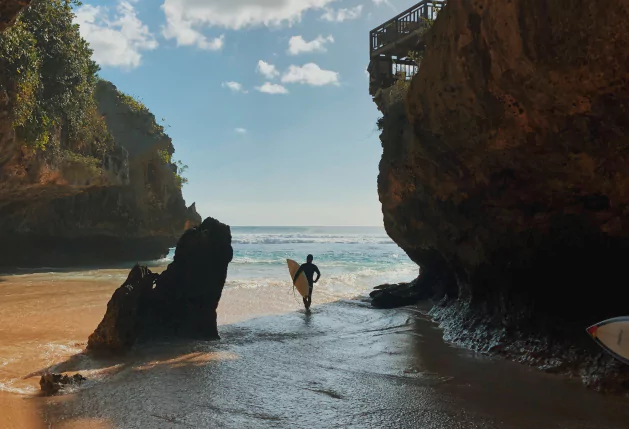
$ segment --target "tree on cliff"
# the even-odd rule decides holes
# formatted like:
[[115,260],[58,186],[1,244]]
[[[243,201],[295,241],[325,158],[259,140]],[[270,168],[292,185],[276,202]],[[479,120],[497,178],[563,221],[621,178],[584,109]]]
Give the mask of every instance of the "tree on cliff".
[[91,59],[92,51],[88,44],[80,35],[78,25],[73,23],[74,15],[72,7],[81,4],[75,0],[37,0],[25,9],[14,26],[0,35],[0,58],[3,76],[11,102],[14,127],[20,140],[29,146],[44,149],[51,146],[92,155],[102,155],[113,142],[103,120],[97,115],[94,92],[99,66]]

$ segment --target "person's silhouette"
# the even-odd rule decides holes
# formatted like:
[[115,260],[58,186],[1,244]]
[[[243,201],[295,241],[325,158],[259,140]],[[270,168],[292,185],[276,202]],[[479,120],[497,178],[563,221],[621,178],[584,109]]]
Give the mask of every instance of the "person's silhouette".
[[[311,300],[313,288],[313,284],[317,282],[321,275],[319,270],[317,266],[312,263],[313,257],[310,253],[307,257],[307,262],[301,265],[297,272],[294,274],[293,282],[295,282],[301,272],[304,272],[309,284],[309,292],[308,296],[303,298],[303,301],[306,309],[308,310],[311,304]],[[312,279],[315,272],[317,275],[316,279]]]

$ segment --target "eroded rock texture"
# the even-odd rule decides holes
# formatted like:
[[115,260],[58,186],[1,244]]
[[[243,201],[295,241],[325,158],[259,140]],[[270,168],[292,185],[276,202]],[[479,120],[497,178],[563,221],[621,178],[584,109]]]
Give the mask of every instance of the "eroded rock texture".
[[629,254],[629,45],[629,0],[594,1],[496,0],[449,0],[427,38],[427,50],[419,71],[413,80],[406,103],[387,106],[383,121],[383,149],[378,186],[387,232],[423,270],[441,279],[435,295],[459,296],[468,309],[501,326],[526,331],[582,339],[585,327],[604,318],[627,314],[629,290],[625,285],[625,262]]
[[158,259],[166,255],[186,228],[200,224],[202,220],[194,204],[186,207],[174,164],[163,160],[164,155],[172,156],[175,150],[171,138],[158,127],[153,113],[142,110],[134,110],[113,84],[102,80],[97,86],[96,97],[98,107],[116,143],[95,173],[81,168],[75,163],[65,163],[54,157],[54,150],[33,152],[23,148],[14,148],[7,162],[0,167],[0,231],[4,245],[0,250],[0,267],[21,267],[99,265],[132,261]]
[[181,336],[208,339],[219,339],[216,310],[218,306],[226,279],[228,266],[233,257],[230,227],[212,218],[207,218],[200,226],[187,230],[181,237],[178,243],[173,261],[161,275],[153,273],[146,267],[135,265],[124,284],[116,290],[108,304],[106,313],[102,321],[88,340],[88,350],[122,351],[129,348],[139,339],[149,339],[156,336]]

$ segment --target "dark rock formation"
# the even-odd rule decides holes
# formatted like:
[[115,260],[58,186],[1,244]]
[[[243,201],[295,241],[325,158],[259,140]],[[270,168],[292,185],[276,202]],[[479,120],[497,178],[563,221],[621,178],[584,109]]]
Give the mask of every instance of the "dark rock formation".
[[216,310],[218,306],[226,279],[228,266],[234,256],[231,244],[231,232],[229,227],[212,218],[207,218],[200,226],[187,230],[179,239],[173,261],[161,275],[152,273],[148,268],[136,265],[131,271],[125,283],[115,292],[107,306],[107,311],[102,321],[88,340],[88,350],[122,351],[131,347],[138,339],[142,340],[157,336],[170,335],[209,339],[219,339]]
[[543,0],[477,1],[449,0],[426,39],[426,51],[418,73],[413,79],[406,101],[383,106],[383,149],[378,186],[387,232],[427,274],[431,272],[443,280],[445,295],[460,298],[451,317],[469,317],[517,333],[569,340],[588,348],[584,328],[596,322],[626,313],[629,289],[623,286],[625,260],[629,254],[629,147],[626,136],[629,132],[629,64],[625,59],[629,48],[629,1],[615,0],[602,3],[583,0],[548,2]]
[[409,283],[392,284],[387,284],[378,286],[369,294],[372,299],[372,305],[377,308],[392,308],[416,304],[417,302],[429,299],[450,301],[457,298],[457,289],[454,277],[449,273],[447,269],[436,262],[428,268],[422,268],[418,278]]
[[131,270],[126,281],[115,291],[107,306],[107,310],[103,319],[97,328],[88,339],[88,349],[96,349],[114,351],[123,350],[132,346],[135,342],[141,329],[141,308],[149,299],[149,295],[153,289],[155,281],[160,275],[151,272],[147,267],[136,265]]
[[76,385],[80,385],[82,382],[88,380],[80,374],[76,374],[71,377],[66,375],[50,373],[42,376],[39,383],[42,391],[46,394],[51,395],[56,393],[63,388],[67,386]]

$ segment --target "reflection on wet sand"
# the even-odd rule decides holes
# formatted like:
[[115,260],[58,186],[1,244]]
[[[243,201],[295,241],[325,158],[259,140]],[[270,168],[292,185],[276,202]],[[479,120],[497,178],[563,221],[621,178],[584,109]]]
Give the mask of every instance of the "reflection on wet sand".
[[[0,285],[0,356],[11,358],[0,369],[0,381],[13,388],[23,389],[24,396],[0,392],[0,405],[9,412],[0,415],[0,427],[35,428],[162,428],[195,427],[230,428],[390,428],[601,428],[624,428],[629,420],[629,408],[624,398],[607,397],[584,390],[578,383],[542,373],[516,364],[483,357],[443,344],[440,331],[417,310],[374,310],[361,300],[346,300],[316,305],[309,314],[287,298],[285,302],[270,290],[226,291],[219,307],[222,341],[214,342],[175,340],[140,345],[122,357],[95,357],[81,354],[77,342],[84,341],[103,314],[108,296],[118,283],[35,285],[24,291]],[[35,394],[37,375],[43,370],[85,374],[89,381],[60,395],[43,398]],[[22,379],[27,373],[34,377]]]

